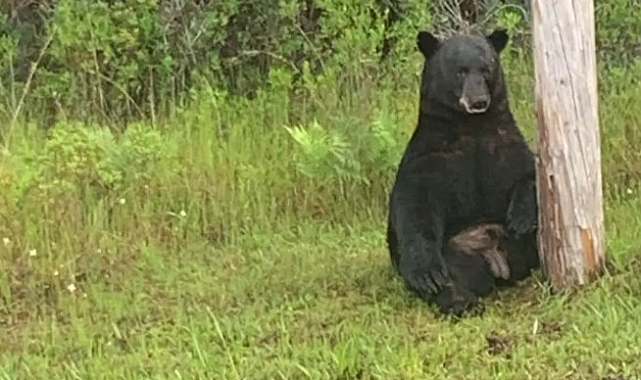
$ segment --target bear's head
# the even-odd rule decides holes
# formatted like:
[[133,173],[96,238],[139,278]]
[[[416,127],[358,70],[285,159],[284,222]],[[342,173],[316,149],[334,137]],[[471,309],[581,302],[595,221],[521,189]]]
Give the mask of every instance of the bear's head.
[[506,96],[503,73],[499,58],[500,54],[508,42],[508,33],[503,29],[497,29],[487,36],[463,35],[457,35],[442,41],[427,31],[420,31],[417,36],[417,45],[425,60],[421,82],[421,99],[422,105],[436,104],[468,114],[482,114],[487,112],[495,101],[502,101]]

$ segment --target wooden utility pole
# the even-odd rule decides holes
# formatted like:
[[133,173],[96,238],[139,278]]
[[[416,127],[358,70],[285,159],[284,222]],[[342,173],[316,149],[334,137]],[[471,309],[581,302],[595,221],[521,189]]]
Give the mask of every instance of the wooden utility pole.
[[570,289],[590,282],[601,276],[605,263],[605,240],[600,149],[595,43],[594,0],[533,0],[533,26],[536,102],[538,125],[538,138],[537,189],[539,201],[539,228],[540,257],[543,270],[555,290]]

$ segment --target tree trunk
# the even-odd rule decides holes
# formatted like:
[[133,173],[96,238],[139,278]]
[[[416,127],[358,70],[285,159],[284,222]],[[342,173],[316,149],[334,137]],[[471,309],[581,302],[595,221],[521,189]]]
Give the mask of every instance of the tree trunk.
[[537,188],[540,209],[539,228],[540,257],[543,271],[555,290],[568,289],[591,282],[600,276],[605,264],[605,240],[600,152],[600,142],[595,47],[594,0],[533,0],[533,25],[536,101],[538,125],[538,137]]

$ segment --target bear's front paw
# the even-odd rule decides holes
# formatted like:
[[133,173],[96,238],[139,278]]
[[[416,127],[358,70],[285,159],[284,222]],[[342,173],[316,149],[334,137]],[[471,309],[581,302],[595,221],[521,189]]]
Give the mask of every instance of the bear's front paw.
[[449,284],[435,297],[435,302],[440,312],[444,315],[449,316],[451,315],[460,318],[466,315],[481,315],[485,312],[484,305],[480,302],[479,298],[470,292],[459,288],[455,285]]
[[509,232],[519,235],[527,234],[532,232],[538,227],[538,218],[535,210],[530,210],[520,207],[512,207],[508,210],[507,219],[507,228]]
[[506,217],[507,231],[520,235],[531,233],[538,227],[538,217],[536,197],[536,191],[533,184],[529,187],[523,187],[515,194],[514,198],[509,204]]
[[413,263],[414,265],[401,266],[401,272],[410,288],[425,297],[428,294],[435,294],[439,293],[449,280],[449,275],[446,267],[442,260],[435,258],[429,264],[421,263]]

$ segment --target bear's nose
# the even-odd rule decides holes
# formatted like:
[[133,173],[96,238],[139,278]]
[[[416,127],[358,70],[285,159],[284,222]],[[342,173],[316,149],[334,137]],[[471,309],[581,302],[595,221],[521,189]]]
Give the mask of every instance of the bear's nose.
[[488,106],[488,101],[484,99],[480,100],[474,101],[471,108],[475,110],[483,110],[487,108]]

